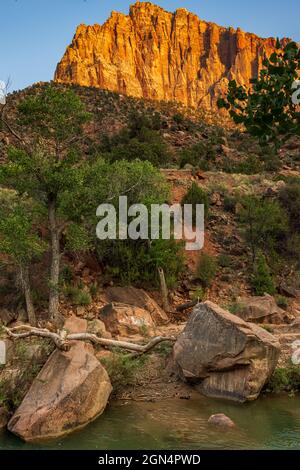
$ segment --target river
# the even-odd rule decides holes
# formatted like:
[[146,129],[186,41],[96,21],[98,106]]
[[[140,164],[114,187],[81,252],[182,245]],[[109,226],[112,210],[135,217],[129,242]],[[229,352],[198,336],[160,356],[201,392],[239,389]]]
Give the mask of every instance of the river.
[[[163,449],[188,449],[192,450],[215,449],[300,449],[300,395],[292,398],[285,396],[269,396],[263,396],[255,402],[243,405],[208,399],[200,396],[189,401],[181,400],[170,400],[152,403],[136,402],[131,402],[123,404],[117,403],[111,404],[102,416],[82,430],[72,434],[64,438],[38,444],[26,444],[8,432],[0,433],[0,449],[86,449],[93,450],[134,449],[138,450]],[[220,412],[227,414],[236,424],[236,429],[224,431],[208,425],[207,421],[211,414]]]

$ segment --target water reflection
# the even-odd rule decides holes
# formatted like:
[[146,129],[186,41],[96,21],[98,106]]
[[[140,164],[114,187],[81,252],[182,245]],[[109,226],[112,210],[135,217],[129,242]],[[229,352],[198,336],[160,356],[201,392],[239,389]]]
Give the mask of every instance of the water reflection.
[[[48,442],[37,445],[26,444],[8,433],[0,434],[0,449],[93,449],[97,450],[105,449],[109,450],[118,449],[219,449],[300,449],[300,396],[292,398],[286,397],[262,397],[256,402],[244,405],[234,404],[217,400],[210,400],[200,396],[189,401],[172,400],[155,403],[132,402],[125,404],[114,404],[109,407],[104,415],[84,429],[63,439]],[[220,412],[227,414],[237,424],[236,429],[220,430],[208,425],[207,421],[211,414]]]

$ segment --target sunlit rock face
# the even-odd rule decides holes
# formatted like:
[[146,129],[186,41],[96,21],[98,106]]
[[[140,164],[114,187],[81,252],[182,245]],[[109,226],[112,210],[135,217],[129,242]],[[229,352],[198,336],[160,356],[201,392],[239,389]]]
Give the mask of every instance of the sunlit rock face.
[[[217,98],[227,89],[228,81],[235,78],[239,84],[249,84],[250,79],[256,76],[262,65],[263,58],[275,50],[276,38],[262,39],[253,34],[243,32],[239,29],[225,28],[200,20],[199,17],[183,8],[171,13],[148,2],[138,2],[130,7],[129,16],[113,11],[111,17],[102,25],[96,24],[92,26],[80,25],[71,43],[57,67],[54,81],[102,88],[128,95],[156,100],[177,101],[189,106],[215,106]],[[282,39],[283,45],[289,40]]]

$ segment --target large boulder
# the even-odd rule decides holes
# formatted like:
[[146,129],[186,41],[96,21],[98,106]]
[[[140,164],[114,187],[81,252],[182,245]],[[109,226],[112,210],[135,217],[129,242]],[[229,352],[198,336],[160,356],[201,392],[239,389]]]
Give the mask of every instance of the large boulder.
[[292,274],[286,278],[285,278],[280,287],[282,292],[289,297],[300,298],[300,272],[298,271]]
[[294,318],[288,313],[284,310],[279,307],[278,306],[274,298],[267,294],[265,296],[257,297],[250,297],[240,298],[238,302],[239,306],[237,314],[241,318],[246,321],[257,323],[280,324],[287,322],[291,322]]
[[125,304],[136,307],[146,310],[150,314],[153,321],[156,325],[164,324],[168,322],[168,316],[160,307],[144,290],[131,287],[109,287],[106,292],[106,296],[109,303],[116,303]]
[[253,324],[248,323],[211,302],[204,302],[195,308],[184,329],[174,346],[174,359],[180,375],[185,380],[195,385],[200,392],[208,396],[228,399],[241,402],[250,401],[256,399],[264,386],[271,376],[277,364],[280,352],[280,345],[273,336],[263,329]]
[[[41,371],[35,379],[23,401],[9,422],[8,429],[26,441],[34,441],[62,436],[67,434],[86,425],[100,415],[106,407],[112,388],[107,372],[94,355],[93,346],[79,341],[73,341],[69,350],[65,352],[57,350],[51,355]],[[83,332],[87,325],[82,320],[71,317],[66,323],[65,327],[70,333]]]
[[147,335],[152,336],[155,332],[155,325],[150,313],[147,310],[129,305],[120,303],[111,303],[101,309],[99,315],[100,320],[104,323],[105,327],[112,335],[117,336],[124,337],[140,335]]

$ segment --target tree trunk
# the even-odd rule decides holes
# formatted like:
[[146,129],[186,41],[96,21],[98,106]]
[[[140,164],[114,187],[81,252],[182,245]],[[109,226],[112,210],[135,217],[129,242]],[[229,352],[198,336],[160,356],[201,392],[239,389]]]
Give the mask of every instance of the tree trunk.
[[170,307],[168,299],[168,289],[166,283],[164,272],[165,271],[161,268],[158,268],[158,272],[160,281],[161,293],[162,297],[163,309],[167,312],[171,311],[170,310]]
[[59,285],[60,263],[60,239],[59,230],[57,226],[56,213],[56,200],[50,200],[48,204],[48,213],[50,230],[51,240],[51,256],[50,279],[49,308],[49,315],[51,320],[55,323],[59,320]]
[[29,270],[28,266],[20,266],[20,271],[23,290],[25,296],[26,306],[28,318],[30,325],[35,326],[36,326],[37,323],[35,311],[32,299],[31,291],[29,274]]

